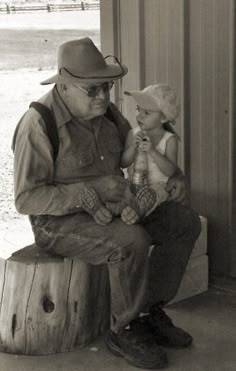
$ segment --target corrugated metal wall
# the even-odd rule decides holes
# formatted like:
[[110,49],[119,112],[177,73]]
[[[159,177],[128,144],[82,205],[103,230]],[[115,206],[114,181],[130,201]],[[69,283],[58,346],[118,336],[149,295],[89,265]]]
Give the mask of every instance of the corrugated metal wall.
[[231,244],[230,235],[231,214],[233,165],[232,149],[233,129],[233,82],[234,39],[235,35],[234,22],[234,2],[229,0],[213,0],[197,1],[191,0],[189,8],[189,55],[190,129],[190,166],[192,198],[192,202],[201,212],[209,217],[209,250],[212,266],[216,266],[218,270],[229,272],[230,268],[229,260]]
[[[124,113],[135,126],[135,118],[134,106],[131,100],[123,95],[123,90],[139,88],[157,82],[166,82],[175,87],[180,98],[182,107],[181,116],[177,122],[177,129],[182,139],[180,151],[180,165],[184,170],[190,181],[192,205],[201,214],[208,218],[209,226],[209,254],[211,271],[228,275],[236,275],[235,214],[235,177],[236,171],[235,142],[236,136],[234,103],[235,97],[235,0],[101,0],[101,37],[103,50],[108,51],[109,46],[127,65],[130,71],[121,84],[116,89],[116,101],[121,106]],[[113,33],[109,33],[108,27],[113,29]]]

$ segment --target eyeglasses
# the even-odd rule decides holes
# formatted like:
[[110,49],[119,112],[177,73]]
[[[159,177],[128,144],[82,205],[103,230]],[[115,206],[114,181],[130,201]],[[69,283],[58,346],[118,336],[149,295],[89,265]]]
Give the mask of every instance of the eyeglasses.
[[91,87],[86,88],[79,85],[72,84],[74,85],[74,86],[82,91],[89,97],[94,97],[98,96],[101,91],[102,91],[105,93],[109,92],[112,88],[114,84],[113,80],[108,82],[105,82],[99,85],[89,86]]

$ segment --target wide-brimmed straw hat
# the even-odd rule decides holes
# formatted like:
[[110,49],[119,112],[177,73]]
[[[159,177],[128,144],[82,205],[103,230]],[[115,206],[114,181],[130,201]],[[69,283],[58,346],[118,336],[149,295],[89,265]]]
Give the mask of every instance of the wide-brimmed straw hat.
[[177,101],[177,97],[175,92],[173,88],[166,84],[157,84],[155,85],[151,85],[147,87],[140,91],[131,90],[123,92],[133,97],[136,102],[138,106],[145,110],[150,111],[161,111],[164,115],[167,120],[173,122],[178,116],[180,112],[180,106]]
[[[123,64],[120,63],[116,57],[112,56],[103,57],[102,53],[98,49],[90,38],[86,37],[78,40],[73,40],[62,44],[59,48],[57,57],[58,71],[55,75],[41,83],[42,85],[56,83],[65,81],[78,82],[104,82],[118,79],[123,77],[128,72],[128,68]],[[109,57],[111,57],[113,63],[107,63]]]

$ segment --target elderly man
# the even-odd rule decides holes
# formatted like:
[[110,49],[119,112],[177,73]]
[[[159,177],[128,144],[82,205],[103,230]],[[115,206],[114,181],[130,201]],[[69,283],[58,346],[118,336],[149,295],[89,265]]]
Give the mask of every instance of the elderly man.
[[[182,201],[185,193],[184,178],[177,175],[169,181],[168,188],[170,195],[169,200],[160,206],[150,215],[138,224],[124,223],[120,217],[113,217],[105,204],[121,202],[127,185],[119,163],[125,137],[131,128],[128,122],[110,100],[109,92],[114,80],[122,78],[127,72],[127,67],[119,62],[116,58],[109,64],[89,38],[62,43],[58,52],[58,73],[42,83],[56,85],[38,101],[49,109],[56,123],[59,141],[59,150],[56,157],[41,114],[32,107],[23,116],[14,137],[14,148],[15,204],[19,213],[29,215],[37,245],[53,253],[68,257],[77,257],[86,262],[96,265],[106,263],[108,268],[111,292],[111,328],[106,338],[106,345],[111,352],[122,357],[134,366],[153,369],[167,366],[167,356],[161,346],[186,347],[192,343],[192,337],[183,330],[176,327],[162,309],[176,294],[196,239],[200,231],[199,217],[189,208],[176,201]],[[127,219],[129,220],[132,209],[127,208]],[[150,253],[149,246],[156,244]]]

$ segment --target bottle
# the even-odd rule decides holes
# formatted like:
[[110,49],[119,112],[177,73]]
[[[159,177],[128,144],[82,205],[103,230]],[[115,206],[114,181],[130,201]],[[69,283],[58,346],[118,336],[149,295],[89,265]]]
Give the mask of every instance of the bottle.
[[146,152],[143,151],[138,148],[137,147],[136,154],[134,159],[133,168],[133,174],[131,184],[131,190],[135,195],[147,182],[147,173],[148,167],[147,156]]

